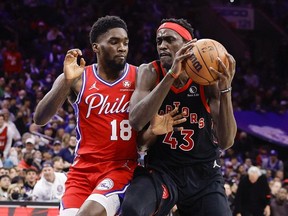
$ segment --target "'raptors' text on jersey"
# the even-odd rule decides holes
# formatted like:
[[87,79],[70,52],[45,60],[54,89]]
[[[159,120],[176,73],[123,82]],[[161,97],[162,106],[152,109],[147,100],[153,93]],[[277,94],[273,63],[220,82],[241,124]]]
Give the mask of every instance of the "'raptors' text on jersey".
[[136,67],[128,64],[125,65],[125,68],[120,78],[112,83],[109,83],[103,80],[98,74],[97,69],[97,65],[95,64],[86,67],[82,77],[83,85],[76,101],[73,105],[74,110],[78,117],[76,130],[77,134],[78,143],[76,151],[77,155],[86,155],[88,154],[98,160],[116,160],[137,159],[136,142],[136,131],[132,129],[129,123],[129,105],[130,99],[135,88],[136,71]]

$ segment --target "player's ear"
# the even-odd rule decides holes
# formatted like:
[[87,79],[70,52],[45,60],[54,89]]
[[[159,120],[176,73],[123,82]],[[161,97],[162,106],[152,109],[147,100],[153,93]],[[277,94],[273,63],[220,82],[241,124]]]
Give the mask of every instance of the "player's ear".
[[92,46],[93,51],[96,53],[99,51],[99,44],[97,43],[93,43]]

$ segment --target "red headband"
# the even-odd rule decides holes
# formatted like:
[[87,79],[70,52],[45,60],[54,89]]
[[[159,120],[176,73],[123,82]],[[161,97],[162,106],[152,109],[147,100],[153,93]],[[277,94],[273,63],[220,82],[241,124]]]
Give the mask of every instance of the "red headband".
[[181,25],[171,22],[166,22],[161,25],[160,26],[157,31],[157,32],[161,29],[165,28],[170,29],[175,31],[185,39],[188,41],[193,39],[192,38],[192,37],[188,30],[181,26]]

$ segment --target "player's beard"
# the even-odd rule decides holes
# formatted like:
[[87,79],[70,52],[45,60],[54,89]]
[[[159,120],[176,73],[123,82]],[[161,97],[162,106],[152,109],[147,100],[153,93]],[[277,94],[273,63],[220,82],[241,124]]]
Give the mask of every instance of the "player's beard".
[[169,62],[165,61],[166,62],[161,61],[161,63],[163,67],[164,68],[168,71],[172,66],[173,65]]
[[122,71],[124,69],[126,62],[126,60],[122,62],[118,63],[114,60],[106,60],[106,65],[107,65],[112,69],[116,71]]
[[162,66],[168,71],[172,66],[173,62],[173,60],[171,56],[168,57],[168,56],[164,58],[162,58],[159,56],[160,61]]
[[111,69],[114,71],[122,71],[124,69],[126,62],[126,57],[125,60],[121,61],[118,60],[118,63],[117,60],[118,59],[112,58],[111,60],[111,55],[107,52],[109,51],[103,50],[103,59],[105,60],[105,64]]

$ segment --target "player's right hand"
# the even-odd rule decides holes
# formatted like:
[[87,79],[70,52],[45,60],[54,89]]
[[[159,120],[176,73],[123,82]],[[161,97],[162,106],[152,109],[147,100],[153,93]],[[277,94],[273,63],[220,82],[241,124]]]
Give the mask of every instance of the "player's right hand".
[[176,53],[171,69],[176,76],[177,78],[183,71],[183,65],[184,61],[188,58],[193,54],[192,52],[192,48],[194,47],[197,40],[196,38],[192,40],[183,45]]
[[68,50],[64,60],[64,66],[63,70],[64,72],[64,76],[66,80],[74,80],[74,79],[79,77],[84,72],[84,68],[86,63],[84,59],[82,58],[80,58],[80,66],[77,62],[77,58],[78,56],[82,56],[82,51],[79,49],[75,48],[75,49]]

